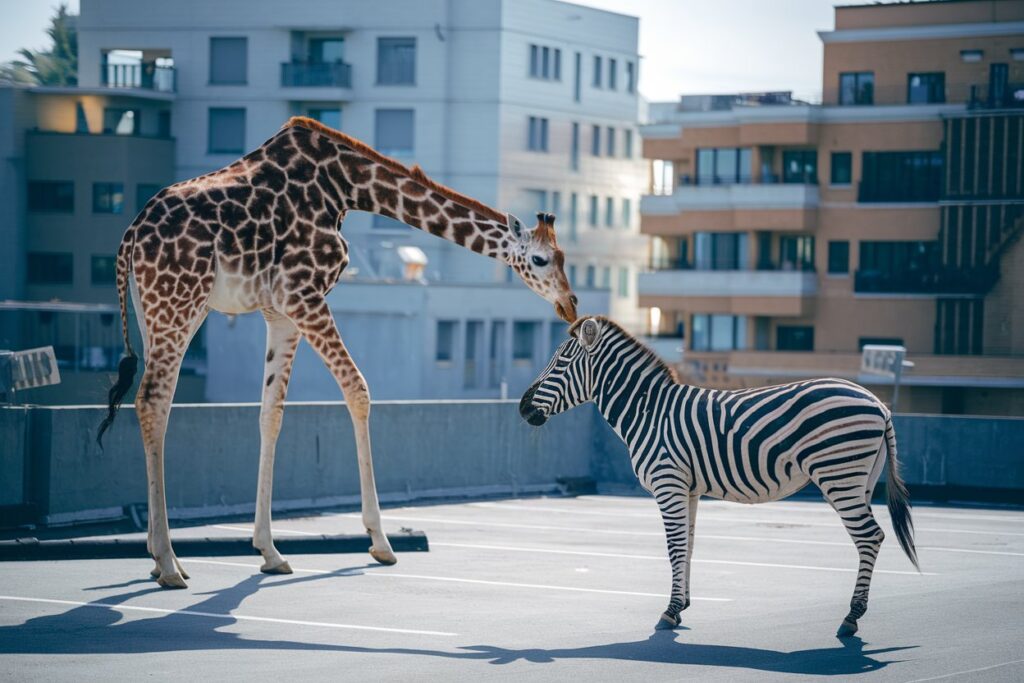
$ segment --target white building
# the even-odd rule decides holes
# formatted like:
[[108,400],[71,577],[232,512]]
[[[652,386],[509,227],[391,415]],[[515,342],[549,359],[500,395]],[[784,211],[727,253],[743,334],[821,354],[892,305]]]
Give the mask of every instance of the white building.
[[[270,137],[291,114],[312,115],[404,161],[418,163],[435,179],[531,223],[536,210],[555,211],[569,273],[576,286],[609,289],[611,315],[630,327],[638,327],[636,276],[647,255],[646,239],[639,235],[639,197],[647,181],[638,132],[638,19],[552,0],[301,0],[285,3],[274,0],[139,2],[135,0],[82,0],[79,27],[79,82],[82,87],[109,85],[173,92],[169,127],[177,142],[177,174],[182,180],[221,167]],[[391,276],[386,264],[398,245],[417,245],[428,255],[427,280],[451,282],[504,282],[508,275],[500,264],[390,221],[353,213],[342,228],[363,276]]]

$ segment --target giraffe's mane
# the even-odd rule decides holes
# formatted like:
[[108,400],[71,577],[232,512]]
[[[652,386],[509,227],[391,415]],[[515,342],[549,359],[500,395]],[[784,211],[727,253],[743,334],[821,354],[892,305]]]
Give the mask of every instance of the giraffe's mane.
[[295,116],[287,121],[284,127],[302,127],[335,139],[359,154],[386,167],[394,174],[409,177],[417,183],[446,197],[451,200],[493,220],[503,223],[507,220],[506,215],[481,202],[429,178],[418,164],[410,168],[398,161],[379,152],[364,142],[307,117]]
[[666,374],[677,384],[681,383],[676,371],[650,348],[628,332],[616,322],[603,315],[596,315],[592,316],[582,316],[570,326],[568,333],[573,336],[580,326],[588,319],[595,319],[604,326],[604,334],[615,333],[631,342],[633,346],[642,349],[644,353],[644,361],[656,367]]

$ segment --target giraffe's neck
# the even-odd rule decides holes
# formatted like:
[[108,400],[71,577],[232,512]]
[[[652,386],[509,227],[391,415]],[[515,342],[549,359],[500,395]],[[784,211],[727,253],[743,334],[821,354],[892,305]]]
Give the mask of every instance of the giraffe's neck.
[[317,179],[319,183],[329,182],[334,190],[334,200],[340,211],[360,210],[392,218],[455,243],[471,250],[507,263],[515,240],[506,215],[430,180],[417,165],[408,170],[354,140],[345,140],[299,126],[284,129],[293,136],[297,153],[307,156],[323,177]]

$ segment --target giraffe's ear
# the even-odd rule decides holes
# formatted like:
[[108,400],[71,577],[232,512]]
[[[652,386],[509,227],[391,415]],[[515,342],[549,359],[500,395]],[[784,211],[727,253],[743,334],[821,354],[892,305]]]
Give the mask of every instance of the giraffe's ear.
[[527,232],[521,221],[515,216],[509,213],[507,214],[508,226],[517,239],[523,239],[526,235]]
[[595,319],[589,318],[582,323],[579,329],[579,339],[582,346],[588,351],[593,349],[597,342],[600,336],[600,325]]

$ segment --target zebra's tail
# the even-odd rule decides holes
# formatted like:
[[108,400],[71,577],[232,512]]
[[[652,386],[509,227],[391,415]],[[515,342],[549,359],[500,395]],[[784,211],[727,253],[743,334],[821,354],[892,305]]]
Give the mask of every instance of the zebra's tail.
[[128,324],[127,302],[128,298],[129,277],[131,272],[132,254],[135,244],[135,235],[133,230],[122,240],[116,261],[116,283],[119,300],[122,331],[125,348],[125,355],[119,362],[117,379],[108,392],[108,413],[99,426],[96,439],[101,449],[103,433],[111,426],[124,398],[132,386],[138,365],[138,358],[131,345]]
[[887,463],[887,503],[892,523],[899,543],[906,554],[915,567],[920,572],[913,536],[914,532],[908,491],[904,482],[900,479],[895,435],[891,415],[886,420],[885,438],[888,452]]

